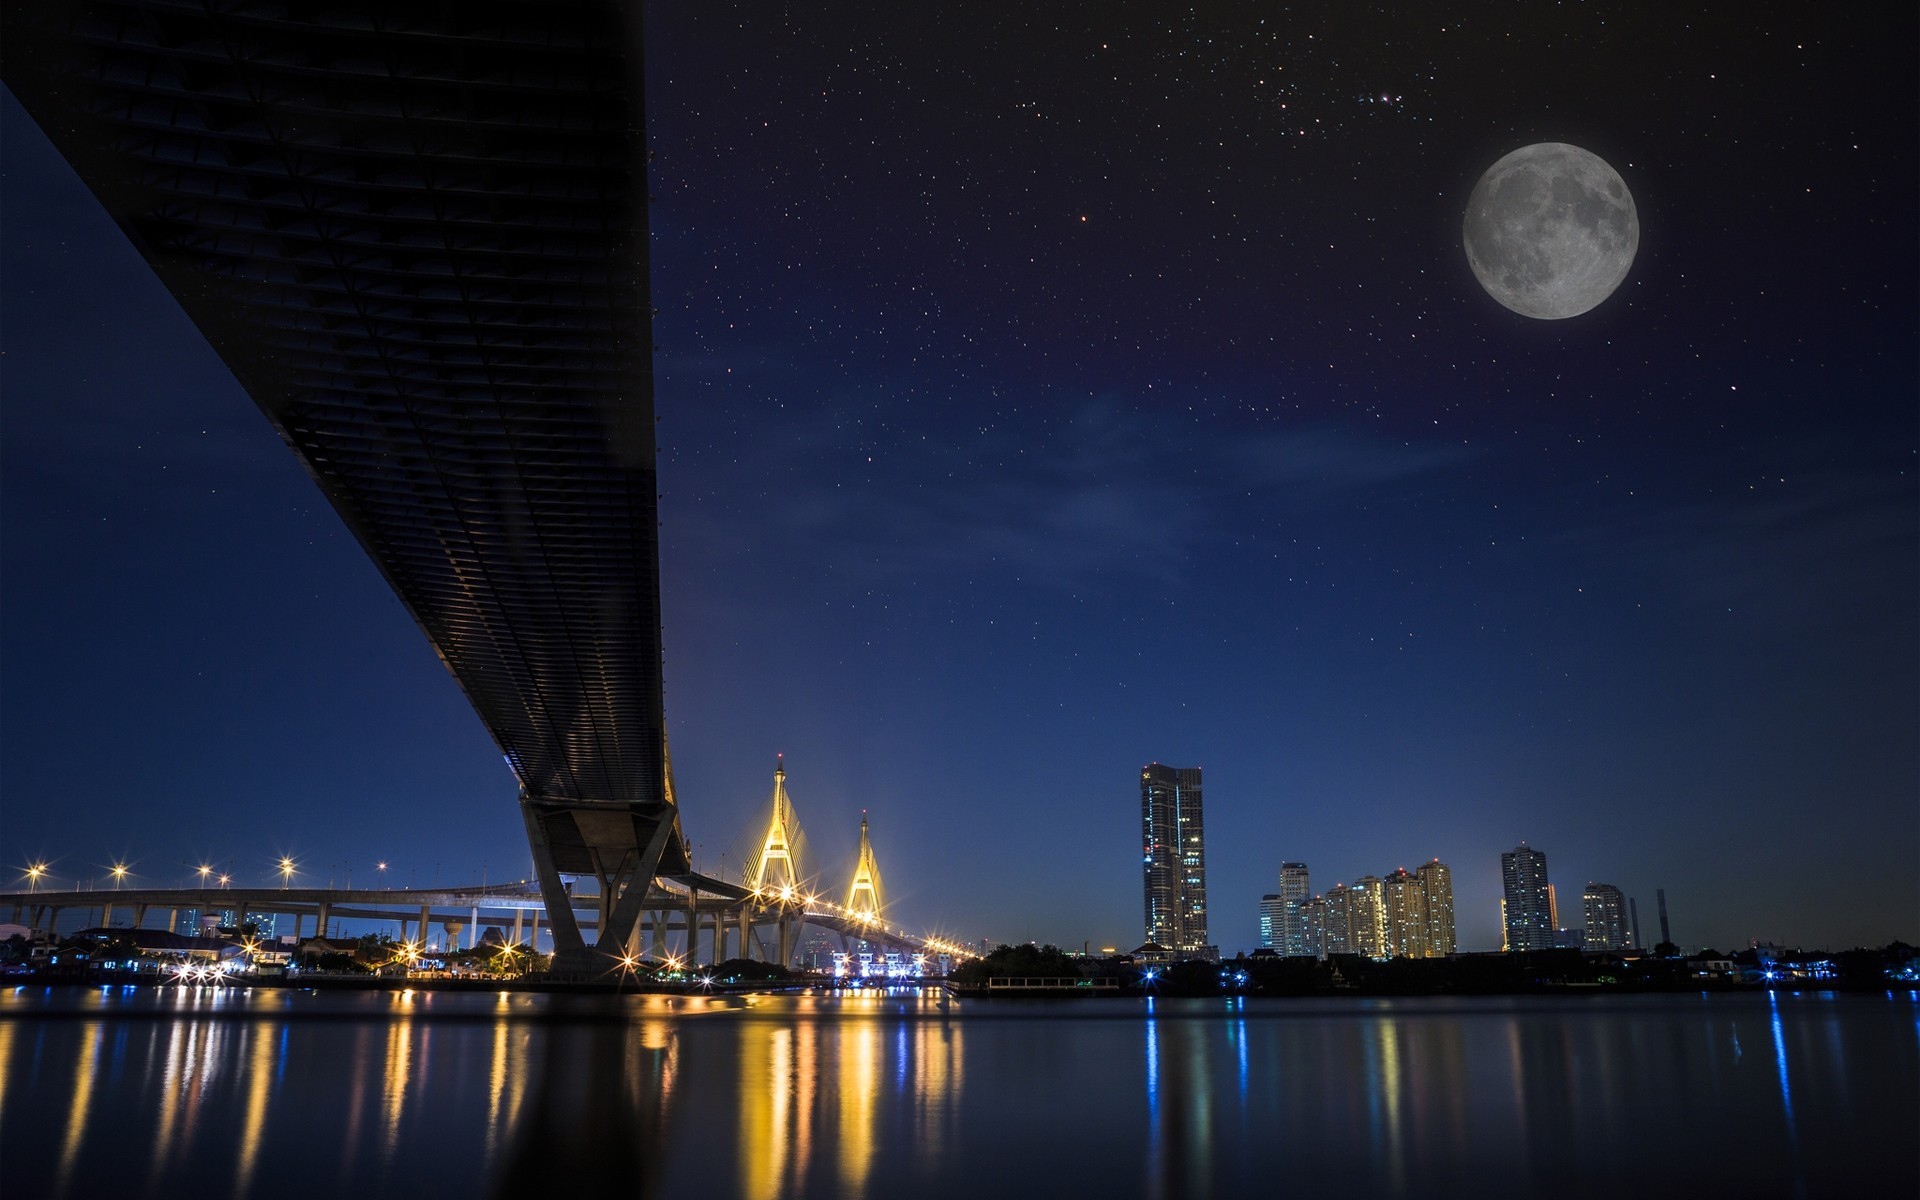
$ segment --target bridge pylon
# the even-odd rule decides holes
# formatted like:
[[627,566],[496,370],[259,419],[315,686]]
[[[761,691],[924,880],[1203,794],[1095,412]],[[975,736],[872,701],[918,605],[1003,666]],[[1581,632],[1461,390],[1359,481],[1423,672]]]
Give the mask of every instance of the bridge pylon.
[[848,915],[865,924],[877,923],[884,906],[881,881],[870,839],[867,815],[863,809],[858,856],[845,907]]
[[783,756],[777,756],[770,822],[758,853],[749,865],[743,882],[754,890],[762,904],[777,908],[777,961],[790,967],[802,920],[806,891],[801,868],[803,837],[794,808],[786,788]]

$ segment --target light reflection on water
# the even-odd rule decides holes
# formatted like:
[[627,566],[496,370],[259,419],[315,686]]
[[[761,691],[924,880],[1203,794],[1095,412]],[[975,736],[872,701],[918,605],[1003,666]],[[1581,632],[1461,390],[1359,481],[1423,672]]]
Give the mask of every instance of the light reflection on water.
[[1366,1001],[1127,1000],[952,1002],[936,996],[596,997],[473,994],[31,990],[0,990],[0,1153],[8,1196],[244,1196],[545,1195],[556,1185],[719,1198],[957,1196],[1032,1192],[1185,1198],[1333,1188],[1361,1195],[1712,1193],[1730,1160],[1757,1164],[1740,1178],[1746,1195],[1844,1194],[1899,1157],[1857,1153],[1858,1146],[1909,1145],[1920,1120],[1920,999],[1911,994]]

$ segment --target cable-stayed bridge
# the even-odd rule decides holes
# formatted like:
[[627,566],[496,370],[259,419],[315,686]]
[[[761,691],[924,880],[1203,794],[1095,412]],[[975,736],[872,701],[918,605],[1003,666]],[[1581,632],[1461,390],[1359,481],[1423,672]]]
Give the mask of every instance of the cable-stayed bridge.
[[[807,843],[788,795],[783,764],[776,768],[770,820],[757,839],[763,851],[747,859],[737,880],[691,871],[657,875],[616,953],[594,966],[600,976],[645,958],[676,965],[716,964],[736,957],[795,966],[808,928],[837,940],[843,957],[890,954],[926,963],[969,957],[967,948],[935,934],[912,934],[889,921],[876,857],[864,814],[854,867],[840,903],[827,882],[806,872],[800,848]],[[50,934],[66,925],[196,932],[181,925],[181,914],[233,913],[237,923],[254,915],[292,921],[287,937],[328,936],[349,923],[396,924],[400,942],[449,949],[473,948],[488,928],[499,930],[505,943],[539,948],[559,949],[558,922],[535,881],[425,888],[292,887],[296,873],[290,861],[281,887],[233,887],[204,872],[200,886],[174,888],[127,885],[128,871],[112,886],[75,890],[39,886],[37,874],[29,890],[0,893],[0,912],[10,911],[12,923]],[[575,887],[565,899],[573,926],[597,935],[617,897]]]
[[642,6],[611,0],[461,0],[19,0],[0,11],[0,76],[123,230],[243,386],[380,569],[469,700],[511,767],[559,971],[591,974],[622,953],[665,900],[681,895],[696,926],[709,903],[742,913],[752,890],[694,874],[673,782],[663,717]]

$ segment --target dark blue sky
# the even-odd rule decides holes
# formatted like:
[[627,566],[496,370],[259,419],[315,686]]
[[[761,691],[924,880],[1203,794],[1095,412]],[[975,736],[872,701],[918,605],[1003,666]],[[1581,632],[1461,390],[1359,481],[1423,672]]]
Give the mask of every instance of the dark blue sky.
[[[656,14],[649,46],[668,714],[684,817],[702,867],[738,860],[780,750],[821,872],[844,888],[863,807],[901,924],[966,936],[1132,945],[1141,939],[1137,767],[1149,760],[1205,767],[1214,938],[1229,950],[1254,946],[1257,903],[1285,858],[1309,862],[1316,888],[1437,856],[1453,866],[1463,947],[1497,947],[1498,853],[1526,838],[1569,898],[1593,878],[1651,902],[1665,886],[1681,943],[1912,941],[1920,844],[1920,505],[1916,505],[1916,110],[1913,15],[1867,23],[1784,6],[1678,9],[1250,10],[1225,21],[1094,3],[990,18],[712,4]],[[0,861],[85,878],[123,855],[155,883],[206,857],[260,880],[284,851],[318,881],[388,859],[399,884],[525,874],[512,777],[422,637],[246,396],[9,96],[0,227]],[[1478,173],[1509,149],[1568,140],[1606,157],[1634,190],[1644,233],[1632,276],[1600,309],[1563,323],[1519,318],[1481,292],[1460,251],[1459,216]]]

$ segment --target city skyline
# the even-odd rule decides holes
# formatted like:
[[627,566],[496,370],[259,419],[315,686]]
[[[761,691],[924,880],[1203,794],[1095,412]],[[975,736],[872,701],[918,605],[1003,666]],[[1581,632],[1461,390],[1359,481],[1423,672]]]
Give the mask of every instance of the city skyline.
[[[1903,91],[1911,15],[1866,20],[1772,5],[1683,24],[1540,9],[1495,30],[1472,7],[1430,9],[1384,35],[1366,13],[1196,17],[1125,5],[1031,15],[762,13],[720,5],[660,14],[648,31],[667,717],[695,860],[715,867],[750,824],[771,755],[785,750],[826,878],[849,878],[861,809],[871,809],[897,912],[911,925],[1003,941],[1128,941],[1139,902],[1113,783],[1146,752],[1208,769],[1216,942],[1255,945],[1255,905],[1283,854],[1334,880],[1437,856],[1452,865],[1462,948],[1498,947],[1499,851],[1527,838],[1568,882],[1609,879],[1634,899],[1668,889],[1681,944],[1878,944],[1915,935],[1908,879],[1920,852],[1913,431],[1915,115]],[[314,879],[390,860],[393,883],[526,875],[511,775],[439,661],[246,397],[9,96],[3,106],[6,407],[0,410],[0,792],[9,799],[0,866],[100,878],[112,862],[163,880],[210,860],[269,879],[281,854]],[[1479,172],[1520,144],[1569,139],[1617,167],[1641,209],[1640,256],[1613,298],[1570,321],[1528,322],[1483,294],[1461,252],[1461,213]],[[1805,889],[1784,897],[1753,880],[1786,845],[1805,863]],[[987,874],[969,848],[1011,843]]]

